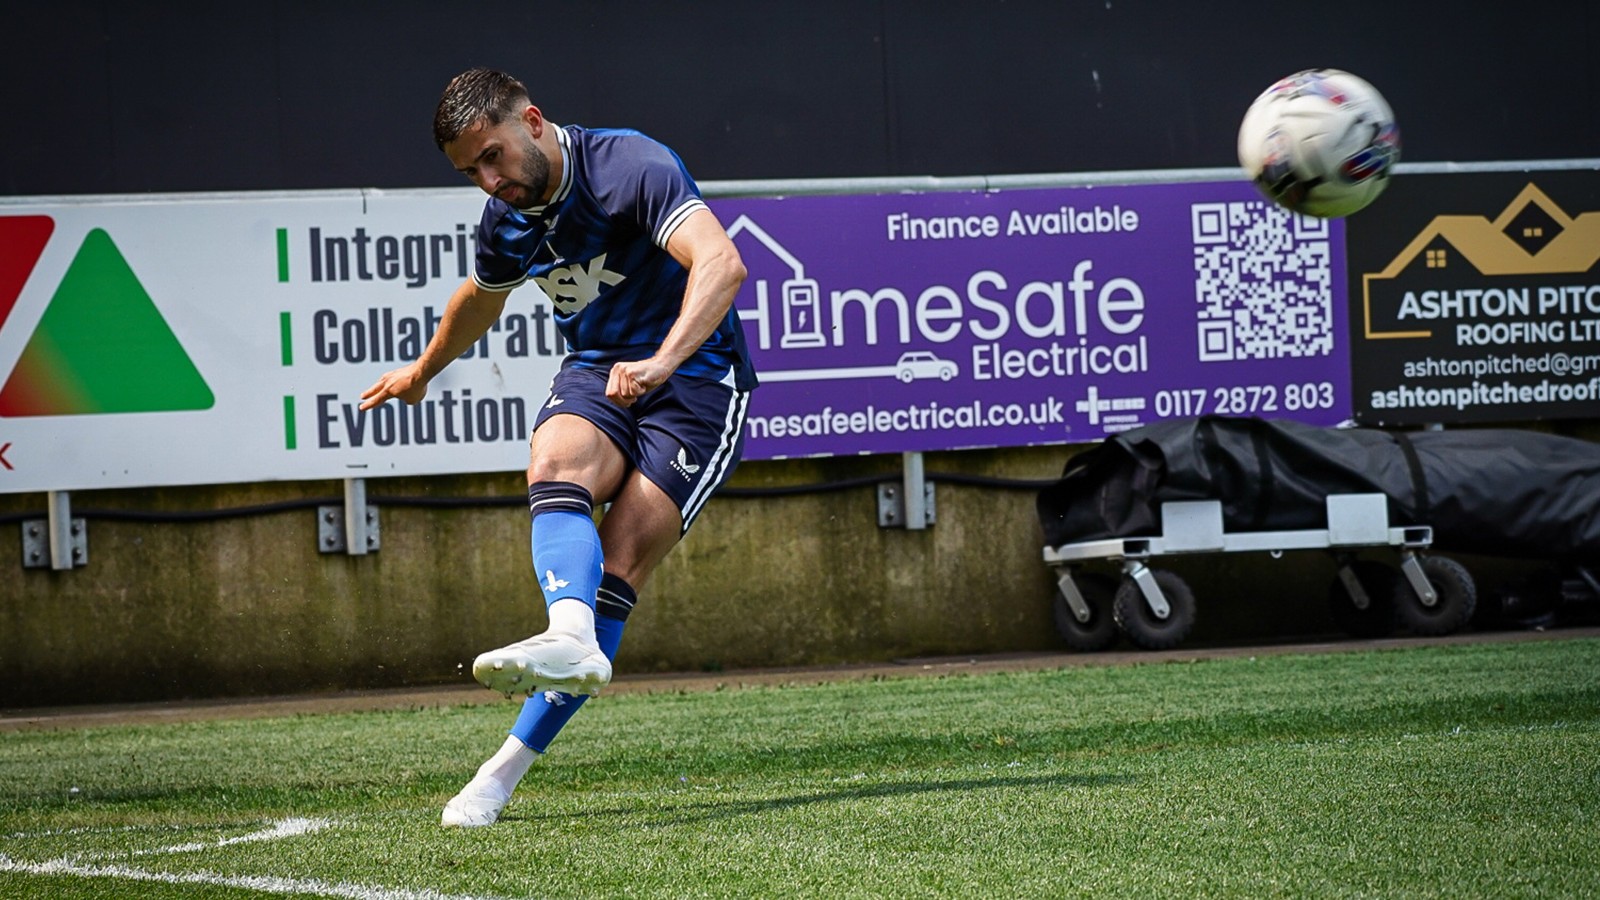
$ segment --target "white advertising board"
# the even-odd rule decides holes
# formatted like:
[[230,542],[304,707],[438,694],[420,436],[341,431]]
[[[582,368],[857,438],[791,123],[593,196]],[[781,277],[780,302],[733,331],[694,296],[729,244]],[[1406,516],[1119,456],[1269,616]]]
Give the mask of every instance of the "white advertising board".
[[0,493],[35,491],[520,470],[526,465],[528,431],[564,350],[547,302],[531,284],[514,293],[496,327],[433,382],[425,402],[411,408],[394,401],[370,412],[358,411],[359,394],[383,372],[416,357],[433,332],[455,287],[470,273],[482,193],[467,188],[387,194],[373,190],[282,195],[167,197],[0,204]]

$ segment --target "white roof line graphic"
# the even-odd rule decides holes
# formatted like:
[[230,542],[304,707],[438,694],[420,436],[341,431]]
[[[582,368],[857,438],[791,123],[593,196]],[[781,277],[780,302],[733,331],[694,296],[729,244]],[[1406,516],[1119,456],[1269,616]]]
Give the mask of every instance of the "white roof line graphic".
[[804,265],[787,250],[746,215],[741,214],[726,231],[730,240],[746,230],[769,250],[792,269],[796,279],[805,278]]

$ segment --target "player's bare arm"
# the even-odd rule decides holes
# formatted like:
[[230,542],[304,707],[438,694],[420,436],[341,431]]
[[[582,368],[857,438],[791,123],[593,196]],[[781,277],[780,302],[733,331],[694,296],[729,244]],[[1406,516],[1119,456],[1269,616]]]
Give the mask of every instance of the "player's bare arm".
[[666,249],[689,272],[679,318],[655,354],[648,359],[615,364],[611,370],[606,392],[608,398],[622,406],[629,406],[646,392],[662,383],[711,336],[728,312],[747,274],[737,249],[712,212],[702,209],[689,216],[668,239]]
[[502,313],[509,291],[487,291],[469,277],[452,295],[436,332],[418,359],[408,365],[385,373],[377,382],[362,393],[360,409],[365,410],[397,397],[409,404],[418,403],[425,397],[429,381],[470,347],[472,343],[489,330]]

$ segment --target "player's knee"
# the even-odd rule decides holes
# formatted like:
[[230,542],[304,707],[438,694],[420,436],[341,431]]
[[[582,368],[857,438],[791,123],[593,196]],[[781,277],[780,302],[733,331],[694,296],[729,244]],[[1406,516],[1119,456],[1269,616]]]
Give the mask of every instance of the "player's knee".
[[527,470],[527,478],[530,488],[540,483],[572,481],[570,467],[559,463],[545,456],[535,454]]

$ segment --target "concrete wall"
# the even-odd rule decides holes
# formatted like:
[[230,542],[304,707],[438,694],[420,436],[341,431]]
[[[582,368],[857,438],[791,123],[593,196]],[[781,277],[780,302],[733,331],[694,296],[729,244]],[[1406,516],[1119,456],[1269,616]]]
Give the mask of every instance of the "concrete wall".
[[[543,629],[543,607],[528,560],[526,512],[513,507],[463,509],[383,508],[380,552],[363,557],[319,554],[312,509],[202,523],[88,522],[89,565],[65,572],[20,568],[20,524],[0,528],[0,579],[0,706],[236,695],[354,687],[461,682],[475,653]],[[935,655],[1058,649],[1050,608],[1054,579],[1039,557],[1042,543],[1031,491],[939,484],[936,526],[920,532],[878,527],[874,487],[788,496],[715,499],[643,593],[619,658],[620,673],[815,664]],[[321,482],[73,493],[74,514],[100,509],[163,511],[222,509],[341,494],[339,483]],[[1073,450],[1057,447],[928,455],[927,470],[1024,480],[1055,477]],[[807,485],[899,471],[899,457],[746,463],[731,487]],[[525,492],[520,472],[497,476],[370,480],[368,494],[407,497],[519,497]],[[1252,630],[1325,630],[1320,604],[1277,603]],[[44,494],[0,495],[0,515],[44,511]],[[1313,574],[1302,592],[1320,595],[1323,575]]]
[[[543,606],[529,563],[523,477],[519,474],[370,480],[368,495],[411,498],[513,498],[510,506],[448,509],[389,506],[381,510],[381,550],[365,557],[318,553],[316,515],[311,509],[199,523],[88,521],[89,564],[71,571],[21,568],[21,525],[0,525],[0,707],[261,694],[360,687],[468,683],[472,656],[544,628]],[[1052,622],[1054,576],[1044,565],[1032,490],[941,483],[936,486],[937,524],[925,531],[879,528],[873,486],[772,497],[717,497],[643,592],[618,658],[619,674],[892,660],[924,656],[1064,649]],[[1162,558],[1158,565],[1182,575],[1197,592],[1199,615],[1189,646],[1335,636],[1326,606],[1335,568],[1326,554],[1306,552]],[[284,483],[73,493],[75,515],[94,510],[209,511],[341,494],[338,482]],[[1079,446],[927,454],[926,470],[1006,480],[1053,479]],[[900,471],[898,456],[746,463],[735,475],[731,489],[815,485]],[[1534,569],[1534,563],[1462,557],[1486,594]],[[0,517],[45,511],[44,494],[0,495]],[[1600,428],[1588,423],[1562,430],[1596,441]]]

